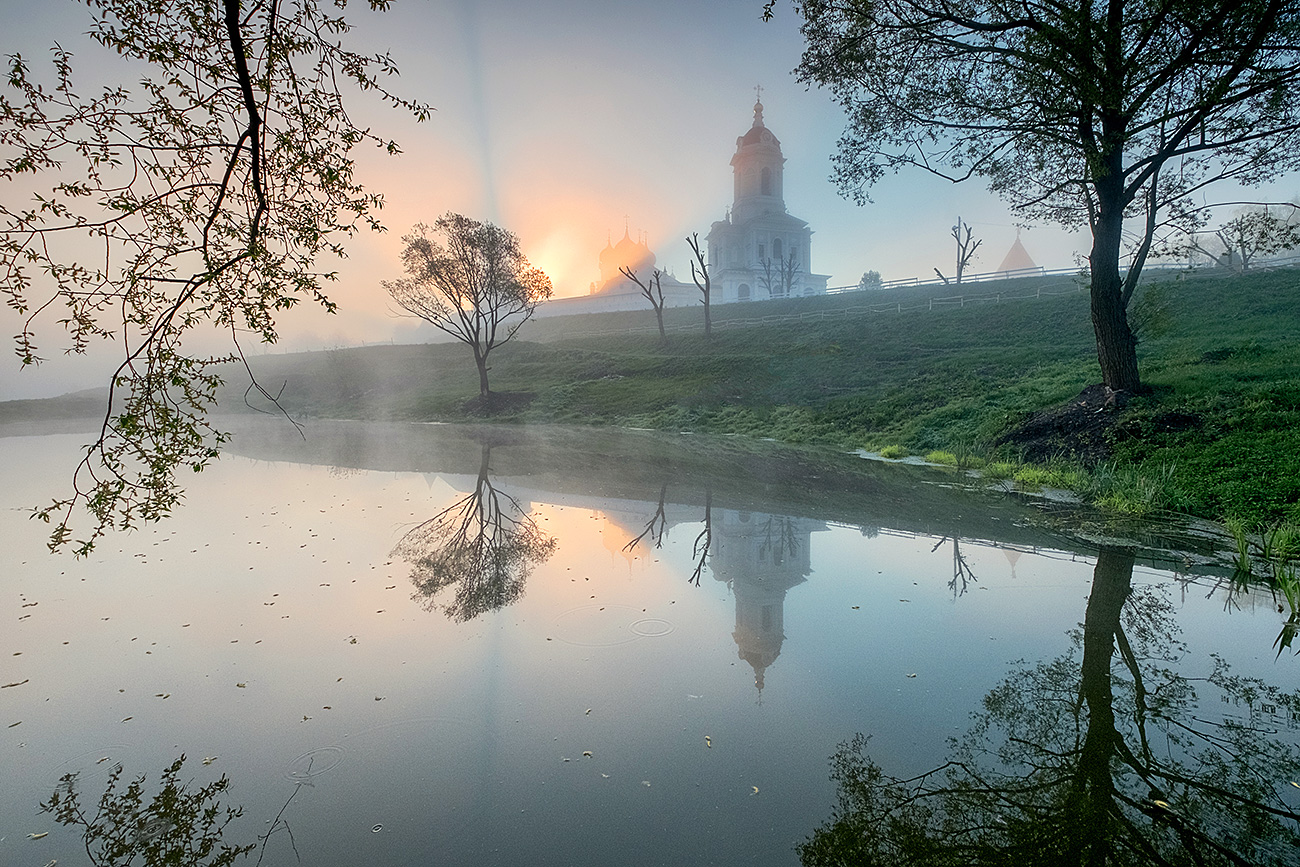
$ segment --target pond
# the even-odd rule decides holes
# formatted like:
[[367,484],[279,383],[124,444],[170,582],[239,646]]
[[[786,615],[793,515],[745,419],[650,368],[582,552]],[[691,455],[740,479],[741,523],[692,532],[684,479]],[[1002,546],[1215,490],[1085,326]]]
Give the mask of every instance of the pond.
[[[304,441],[288,425],[241,423],[229,454],[187,483],[188,501],[169,521],[105,539],[86,561],[46,553],[44,530],[20,510],[60,494],[83,435],[6,437],[0,476],[3,614],[0,684],[0,864],[87,863],[80,829],[40,810],[66,776],[90,814],[120,766],[116,795],[143,774],[145,805],[167,766],[186,755],[176,779],[192,793],[225,776],[230,786],[210,799],[243,812],[223,829],[227,845],[254,844],[248,864],[651,864],[790,865],[833,849],[835,834],[866,816],[868,844],[889,852],[888,828],[920,828],[944,845],[1024,845],[1018,828],[1069,826],[1065,814],[1110,818],[1060,835],[1094,841],[1113,832],[1118,850],[1143,853],[1232,848],[1248,863],[1296,863],[1300,659],[1273,646],[1287,617],[1267,593],[1234,592],[1203,552],[1137,547],[1055,531],[1033,502],[952,484],[951,474],[753,442],[618,431],[310,422]],[[126,841],[141,846],[187,827],[180,816],[142,815]],[[959,758],[970,777],[927,777],[914,804],[894,784]],[[875,767],[873,798],[834,805]]]

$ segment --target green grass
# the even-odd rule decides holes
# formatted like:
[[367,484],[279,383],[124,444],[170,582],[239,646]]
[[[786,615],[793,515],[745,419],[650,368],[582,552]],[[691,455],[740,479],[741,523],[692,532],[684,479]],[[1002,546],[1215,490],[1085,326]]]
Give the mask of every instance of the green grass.
[[[652,311],[542,321],[528,326],[532,342],[516,341],[492,354],[490,378],[494,391],[532,394],[532,399],[502,421],[601,424],[733,434],[910,454],[947,453],[944,462],[967,470],[989,461],[983,476],[1075,491],[1113,511],[1139,515],[1173,508],[1212,518],[1237,517],[1256,523],[1300,522],[1300,269],[1232,277],[1196,276],[1161,283],[1162,310],[1138,348],[1141,368],[1152,391],[1131,401],[1114,438],[1111,460],[1101,467],[1020,466],[1020,455],[992,445],[1005,432],[1039,410],[1063,402],[1100,379],[1086,293],[896,313],[852,313],[853,305],[896,301],[904,307],[946,290],[927,288],[717,307],[714,318],[833,313],[839,317],[720,329],[708,340],[701,331],[673,334],[664,346],[654,333],[566,337],[571,331],[653,324]],[[291,409],[341,418],[458,419],[478,386],[468,351],[456,344],[387,347],[256,358],[254,365],[273,392],[285,381],[284,403]],[[697,308],[671,310],[670,325],[701,316]],[[1071,278],[1055,282],[1054,291],[1070,291]],[[1006,292],[1024,290],[1019,282],[1005,284]],[[989,283],[980,292],[1001,291]]]

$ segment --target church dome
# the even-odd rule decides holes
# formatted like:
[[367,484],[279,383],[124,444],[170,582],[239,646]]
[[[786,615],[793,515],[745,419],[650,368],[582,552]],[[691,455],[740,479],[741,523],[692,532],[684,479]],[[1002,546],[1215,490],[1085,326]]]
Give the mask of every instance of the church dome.
[[780,148],[780,142],[772,132],[765,127],[762,116],[763,108],[761,102],[756,102],[754,108],[754,120],[751,129],[737,140],[738,146],[765,144]]
[[646,278],[656,267],[657,257],[643,240],[633,241],[625,227],[625,236],[615,244],[606,246],[599,256],[602,289],[610,283],[616,283],[624,280],[619,269],[626,268]]

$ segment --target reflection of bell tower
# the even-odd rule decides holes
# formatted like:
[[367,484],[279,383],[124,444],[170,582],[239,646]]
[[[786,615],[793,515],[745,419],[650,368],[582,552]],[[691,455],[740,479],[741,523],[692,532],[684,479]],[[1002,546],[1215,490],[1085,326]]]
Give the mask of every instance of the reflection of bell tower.
[[735,597],[736,619],[733,637],[737,645],[739,658],[749,663],[754,670],[755,683],[761,694],[766,670],[779,656],[785,636],[783,610],[786,593],[810,575],[810,541],[812,532],[827,529],[823,523],[808,519],[715,509],[713,533],[712,569],[715,579],[727,582]]

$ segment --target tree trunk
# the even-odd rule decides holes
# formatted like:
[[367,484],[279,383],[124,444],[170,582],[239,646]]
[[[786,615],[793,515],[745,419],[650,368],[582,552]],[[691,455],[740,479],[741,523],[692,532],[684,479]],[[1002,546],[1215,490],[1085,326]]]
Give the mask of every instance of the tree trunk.
[[474,351],[474,356],[479,375],[480,391],[480,397],[486,397],[489,393],[489,388],[487,372],[486,355],[482,354],[475,346]]
[[1069,863],[1087,865],[1111,863],[1114,818],[1118,813],[1111,765],[1120,743],[1115,723],[1111,667],[1123,607],[1131,591],[1131,579],[1135,556],[1131,549],[1102,548],[1099,552],[1085,617],[1080,692],[1087,705],[1087,729],[1081,749],[1070,806],[1077,821],[1076,832],[1069,844]]
[[655,306],[659,333],[661,343],[666,343],[667,341],[665,328],[663,320],[663,308],[662,305]]
[[1136,355],[1136,341],[1128,322],[1123,296],[1123,280],[1119,267],[1122,225],[1122,208],[1117,191],[1110,197],[1105,196],[1104,183],[1098,183],[1099,215],[1094,231],[1091,255],[1091,313],[1103,383],[1113,389],[1132,392],[1140,390],[1141,385]]

